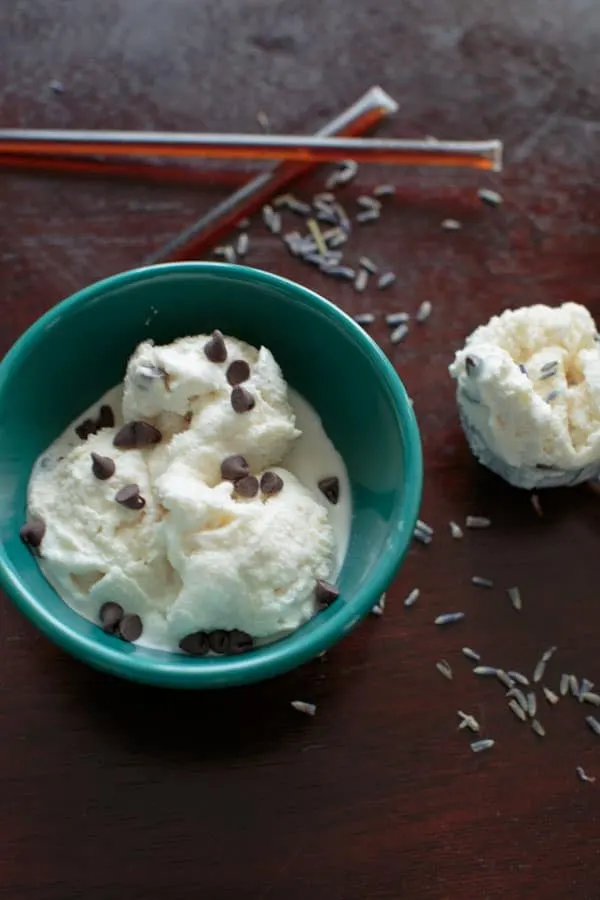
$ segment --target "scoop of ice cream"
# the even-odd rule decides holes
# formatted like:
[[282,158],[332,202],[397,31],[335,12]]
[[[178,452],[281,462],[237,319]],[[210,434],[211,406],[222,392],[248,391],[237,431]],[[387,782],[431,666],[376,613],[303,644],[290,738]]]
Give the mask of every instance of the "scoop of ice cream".
[[[46,522],[41,561],[58,591],[72,597],[74,607],[95,620],[102,604],[111,600],[143,618],[145,636],[156,643],[176,648],[182,637],[198,630],[238,629],[259,638],[294,629],[314,615],[314,591],[316,580],[330,577],[334,550],[333,532],[325,508],[288,470],[271,468],[283,481],[283,488],[273,495],[259,490],[251,497],[244,497],[232,482],[222,482],[211,488],[183,461],[174,462],[154,485],[148,463],[155,449],[121,451],[112,445],[115,429],[106,429],[70,451],[51,471],[40,470],[30,486],[29,514]],[[135,483],[145,504],[138,509],[118,500],[125,487]],[[103,479],[95,475],[92,453],[114,463],[114,473]],[[113,468],[105,465],[96,470],[103,476]]]
[[177,641],[193,632],[221,628],[227,630],[237,629],[259,637],[297,628],[314,614],[314,588],[317,579],[327,579],[331,573],[334,541],[326,510],[291,473],[283,469],[273,469],[283,480],[283,490],[268,497],[261,492],[250,498],[239,497],[232,482],[222,482],[213,487],[206,485],[185,462],[177,462],[157,480],[156,489],[162,503],[168,511],[165,533],[169,560],[184,585],[168,615],[169,629]]
[[[281,372],[270,352],[227,338],[206,354],[207,336],[182,339],[167,347],[140,344],[129,363],[123,391],[123,420],[117,412],[117,427],[104,428],[96,434],[74,428],[60,454],[52,453],[37,467],[29,487],[29,515],[45,523],[40,560],[50,580],[78,611],[97,622],[100,606],[109,600],[142,617],[145,642],[175,650],[182,638],[196,631],[237,630],[262,638],[295,629],[314,614],[315,581],[331,577],[335,546],[324,497],[322,503],[288,471],[272,467],[285,456],[299,435]],[[221,465],[233,457],[250,476],[242,483],[237,469]],[[232,400],[232,390],[241,383],[246,391],[241,406]],[[256,480],[267,470],[272,473],[261,485]],[[153,440],[140,440],[147,432]]]
[[[205,351],[210,335],[181,338],[168,346],[156,346],[149,342],[141,344],[130,359],[124,383],[123,412],[125,420],[143,419],[156,425],[170,440],[164,441],[152,458],[153,474],[155,478],[175,461],[184,461],[210,485],[218,484],[221,460],[232,453],[244,454],[253,470],[262,469],[280,462],[299,433],[295,426],[295,417],[287,398],[287,387],[279,367],[269,350],[263,347],[259,350],[237,339],[224,337],[226,359],[222,362],[209,359]],[[237,412],[232,404],[232,391],[240,378],[239,386],[244,388],[255,402],[252,410]]]
[[[307,473],[307,488],[288,470],[276,467],[300,436],[281,371],[270,352],[218,335],[182,339],[163,347],[141,343],[129,363],[123,389],[110,392],[115,414],[103,419],[117,427],[102,427],[102,416],[93,410],[82,417],[88,428],[76,422],[37,463],[29,485],[29,517],[44,524],[39,559],[49,580],[78,612],[97,623],[101,606],[109,601],[142,618],[144,644],[176,650],[182,638],[200,631],[236,631],[267,638],[297,628],[315,613],[315,583],[333,576],[336,549],[328,502],[317,488],[319,469],[310,453],[299,468]],[[319,424],[320,446],[326,446],[325,474],[338,469],[337,455]],[[117,410],[122,398],[123,419]],[[243,386],[241,397],[232,393]],[[309,420],[311,434],[317,427]]]
[[[163,611],[171,605],[180,588],[179,578],[169,564],[164,551],[163,519],[165,510],[157,503],[150,479],[147,459],[149,451],[131,450],[121,451],[112,445],[115,429],[103,430],[72,450],[50,470],[40,468],[30,483],[29,514],[43,520],[46,525],[42,549],[42,564],[60,593],[69,593],[78,609],[93,615],[104,601],[120,602],[131,612]],[[104,479],[94,475],[92,453],[114,462],[114,474]],[[144,505],[136,510],[132,501],[118,502],[119,492],[129,485],[137,485]]]
[[556,308],[540,305],[506,311],[472,333],[450,367],[450,372],[457,382],[457,400],[462,423],[472,451],[480,461],[516,486],[528,488],[574,484],[595,476],[600,468],[600,346],[594,321],[586,308],[573,302]]

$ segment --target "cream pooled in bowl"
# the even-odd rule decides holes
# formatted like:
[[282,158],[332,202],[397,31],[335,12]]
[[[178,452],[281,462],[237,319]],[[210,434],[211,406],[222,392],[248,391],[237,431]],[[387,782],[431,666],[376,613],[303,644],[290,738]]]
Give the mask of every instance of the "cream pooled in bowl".
[[576,303],[564,303],[559,308],[537,305],[507,311],[474,330],[448,370],[457,383],[457,401],[462,425],[472,451],[480,462],[515,486],[527,489],[572,485],[597,477],[600,472],[600,345],[594,320],[586,308]]

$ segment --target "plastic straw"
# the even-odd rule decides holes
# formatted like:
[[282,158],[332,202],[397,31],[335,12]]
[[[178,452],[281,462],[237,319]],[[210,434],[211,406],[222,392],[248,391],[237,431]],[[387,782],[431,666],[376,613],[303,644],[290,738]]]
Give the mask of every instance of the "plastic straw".
[[[270,170],[257,176],[201,217],[178,235],[144,260],[145,264],[192,259],[202,256],[222,239],[234,226],[236,222],[252,214],[274,195],[284,190],[297,178],[309,172],[314,168],[314,164],[282,163]],[[371,88],[357,101],[317,132],[321,136],[340,134],[350,135],[363,134],[376,125],[385,117],[397,111],[397,103],[381,88],[377,86]]]

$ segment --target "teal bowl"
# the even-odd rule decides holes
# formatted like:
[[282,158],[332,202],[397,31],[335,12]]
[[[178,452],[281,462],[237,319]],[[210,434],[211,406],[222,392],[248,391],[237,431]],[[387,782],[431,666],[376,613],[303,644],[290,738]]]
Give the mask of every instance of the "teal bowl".
[[[213,688],[260,681],[296,667],[332,646],[365,617],[392,580],[408,548],[419,509],[422,486],[422,459],[418,428],[407,394],[393,367],[375,343],[353,320],[325,299],[295,283],[260,270],[217,263],[176,263],[129,271],[98,282],[58,304],[19,338],[0,365],[0,582],[20,610],[54,643],[91,666],[134,681],[176,688]],[[338,583],[340,597],[330,608],[284,639],[241,656],[194,658],[124,643],[74,613],[47,583],[35,559],[18,538],[25,517],[27,482],[36,457],[83,411],[123,377],[127,359],[141,340],[167,343],[181,336],[209,332],[215,328],[273,352],[289,384],[300,392],[318,412],[332,441],[345,460],[352,486],[353,512],[349,549]]]

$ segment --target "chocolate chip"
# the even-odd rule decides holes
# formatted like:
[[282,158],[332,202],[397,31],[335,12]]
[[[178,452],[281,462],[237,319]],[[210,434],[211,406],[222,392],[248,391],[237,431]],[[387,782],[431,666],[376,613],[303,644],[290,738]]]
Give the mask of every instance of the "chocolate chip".
[[113,439],[114,446],[124,449],[142,448],[157,444],[162,440],[162,435],[160,431],[152,425],[143,421],[132,421],[122,426]]
[[134,642],[141,636],[143,629],[143,624],[141,619],[138,615],[132,614],[127,614],[123,616],[118,624],[117,634],[123,641],[130,642]]
[[221,464],[221,477],[225,480],[234,481],[243,478],[249,474],[249,466],[247,460],[241,455],[233,455],[224,459]]
[[44,521],[40,519],[32,519],[21,527],[19,532],[21,540],[28,546],[32,548],[37,548],[40,546],[46,530],[46,526]]
[[209,639],[207,633],[201,631],[189,634],[182,639],[179,643],[179,648],[184,652],[192,656],[205,656],[209,649]]
[[140,494],[138,484],[128,484],[119,490],[115,496],[116,502],[132,510],[139,510],[143,508],[146,502]]
[[253,647],[253,640],[252,636],[240,630],[235,629],[229,632],[229,652],[235,655],[250,651]]
[[251,410],[255,405],[255,400],[251,393],[241,386],[235,386],[231,393],[231,405],[236,413],[244,413]]
[[80,439],[85,440],[91,435],[95,434],[97,430],[96,422],[90,418],[88,418],[75,427],[75,431],[77,435]]
[[246,498],[252,498],[256,496],[259,490],[259,483],[257,478],[252,475],[248,475],[235,481],[235,492],[240,496]]
[[101,405],[98,417],[96,421],[90,418],[86,419],[74,428],[79,438],[85,440],[91,435],[96,434],[100,429],[108,427],[113,427],[115,423],[115,418],[112,408],[108,405]]
[[214,330],[209,341],[204,346],[204,352],[206,356],[211,362],[218,363],[224,362],[227,358],[227,352],[223,334],[218,330]]
[[465,356],[465,367],[467,375],[471,375],[475,373],[480,367],[481,363],[481,359],[474,355],[470,356]]
[[226,373],[226,379],[231,386],[236,386],[249,379],[250,375],[250,366],[245,360],[234,360],[229,366]]
[[101,607],[99,611],[99,617],[102,628],[108,634],[114,634],[117,630],[118,626],[124,615],[124,610],[120,605],[114,602],[106,602]]
[[99,411],[99,415],[97,421],[97,429],[108,428],[114,427],[115,423],[115,419],[113,409],[108,405],[102,405]]
[[320,609],[325,609],[331,605],[339,595],[338,589],[334,586],[327,582],[319,579],[316,583],[315,592],[315,598]]
[[321,479],[318,483],[318,487],[330,503],[334,505],[338,503],[340,489],[338,476],[331,476]]
[[109,457],[102,456],[94,452],[91,453],[92,463],[92,471],[95,477],[100,480],[107,480],[115,473],[116,467],[114,460]]
[[260,488],[263,494],[269,496],[277,494],[283,489],[284,483],[281,477],[276,472],[268,471],[261,476],[260,483]]
[[215,653],[221,655],[227,653],[229,649],[229,635],[227,631],[223,630],[216,630],[208,634],[208,640],[210,649]]

